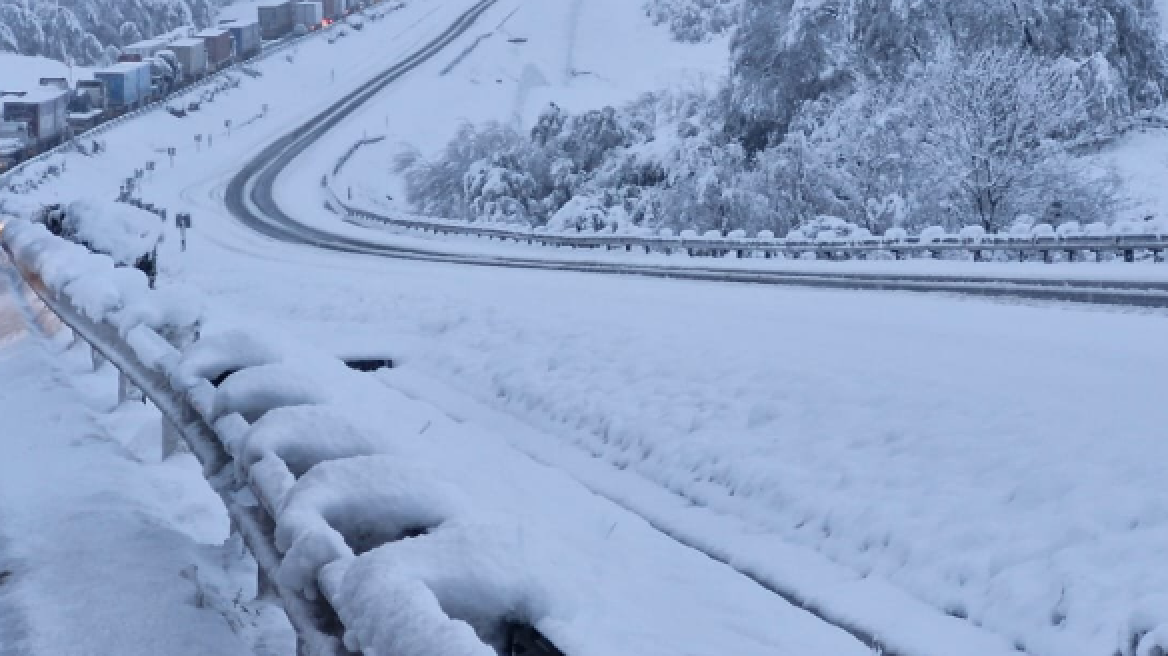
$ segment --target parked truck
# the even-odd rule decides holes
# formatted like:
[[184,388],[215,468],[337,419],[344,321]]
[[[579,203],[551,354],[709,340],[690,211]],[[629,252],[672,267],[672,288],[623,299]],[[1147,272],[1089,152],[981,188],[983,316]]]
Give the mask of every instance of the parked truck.
[[200,38],[204,41],[206,49],[207,69],[211,72],[217,71],[230,64],[233,59],[234,49],[234,43],[229,30],[220,28],[209,28],[196,34],[195,38]]
[[3,108],[3,122],[8,123],[22,123],[27,125],[25,150],[34,153],[38,153],[58,145],[66,138],[68,131],[68,106],[70,91],[47,86],[37,88],[24,94],[17,98],[5,100]]
[[207,71],[207,53],[205,40],[196,38],[188,38],[172,42],[168,47],[175,55],[181,69],[181,76],[184,81],[189,82],[201,78]]
[[151,68],[150,64],[143,62],[123,62],[102,70],[95,71],[94,76],[105,86],[107,109],[116,112],[128,111],[144,105],[151,100],[152,91]]
[[322,0],[323,18],[329,21],[335,21],[344,17],[347,8],[347,4],[346,0]]
[[261,35],[259,23],[255,21],[243,22],[236,21],[224,26],[231,34],[234,44],[237,59],[242,60],[249,59],[259,53],[262,47]]
[[294,29],[299,32],[311,31],[317,29],[323,20],[323,7],[321,2],[297,2],[293,4],[294,12]]
[[77,91],[88,95],[90,100],[89,104],[94,108],[104,110],[107,106],[107,96],[104,84],[98,79],[83,79],[77,81],[76,85]]
[[[128,56],[127,61],[141,61],[146,58],[154,56],[158,50],[166,47],[165,41],[158,39],[148,39],[131,44],[122,48],[121,52],[123,56]],[[130,58],[137,56],[136,60]]]
[[266,40],[273,40],[285,37],[293,30],[294,22],[294,13],[292,4],[290,0],[258,6],[258,20],[260,27],[261,39]]
[[28,124],[24,122],[0,120],[0,172],[4,172],[32,154],[31,149],[32,140]]

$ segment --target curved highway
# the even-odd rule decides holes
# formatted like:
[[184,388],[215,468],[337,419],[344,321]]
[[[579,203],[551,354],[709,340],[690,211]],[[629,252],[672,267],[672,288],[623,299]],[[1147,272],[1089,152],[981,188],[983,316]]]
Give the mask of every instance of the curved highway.
[[451,253],[394,245],[328,232],[294,220],[274,199],[273,183],[292,162],[322,136],[390,84],[421,65],[465,33],[497,0],[481,0],[460,16],[450,27],[410,56],[381,73],[260,152],[229,181],[224,199],[230,212],[248,228],[275,240],[337,251],[396,258],[470,265],[644,276],[718,282],[747,283],[861,290],[934,292],[1053,301],[1065,301],[1147,307],[1168,307],[1168,282],[1044,279],[992,276],[913,274],[804,272],[649,264],[550,260],[533,257]]

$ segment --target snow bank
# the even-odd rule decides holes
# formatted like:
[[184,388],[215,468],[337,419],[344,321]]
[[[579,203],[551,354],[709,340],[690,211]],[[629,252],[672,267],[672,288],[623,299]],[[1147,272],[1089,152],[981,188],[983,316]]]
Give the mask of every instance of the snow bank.
[[326,403],[331,393],[316,382],[303,376],[304,369],[278,363],[245,368],[231,375],[219,386],[211,415],[212,420],[234,413],[240,414],[250,423],[256,421],[271,409],[284,406]]
[[288,495],[278,517],[276,544],[285,554],[280,573],[281,583],[313,595],[319,568],[333,561],[369,551],[383,544],[429,531],[443,524],[463,504],[456,491],[435,472],[409,465],[389,456],[360,456],[319,464],[298,480]]
[[564,598],[544,589],[528,574],[534,562],[557,552],[560,544],[544,544],[541,535],[501,520],[492,522],[447,525],[418,538],[388,544],[346,565],[341,587],[334,600],[349,629],[348,647],[372,653],[446,654],[461,653],[492,655],[496,653],[470,637],[476,635],[485,642],[503,648],[504,635],[501,630],[508,621],[522,621],[538,626],[555,616],[570,614],[553,610],[553,600]]
[[184,352],[183,359],[175,374],[178,380],[191,384],[198,380],[213,380],[228,372],[248,367],[274,363],[284,359],[284,355],[267,340],[263,340],[249,334],[238,331],[230,331],[205,337]]
[[93,199],[73,201],[67,206],[64,230],[64,237],[79,241],[94,250],[109,255],[119,264],[132,265],[141,257],[152,252],[162,238],[162,223],[156,215],[123,203]]

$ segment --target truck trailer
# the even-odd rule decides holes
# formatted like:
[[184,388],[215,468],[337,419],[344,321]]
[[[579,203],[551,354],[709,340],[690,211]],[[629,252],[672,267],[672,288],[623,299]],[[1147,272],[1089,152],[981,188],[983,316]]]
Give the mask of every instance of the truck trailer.
[[260,27],[261,39],[266,40],[273,40],[285,37],[293,30],[294,22],[294,13],[291,0],[278,2],[258,6],[258,20]]
[[84,93],[89,96],[89,103],[92,108],[104,110],[107,106],[107,96],[104,85],[100,80],[94,79],[83,79],[76,82],[76,89],[78,93]]
[[105,88],[107,109],[115,111],[126,111],[142,106],[151,100],[152,89],[151,68],[150,63],[140,62],[122,62],[108,68],[94,72],[95,78],[101,81]]
[[217,71],[231,63],[234,53],[234,43],[230,30],[219,28],[209,28],[196,34],[195,38],[200,38],[204,41],[206,48],[207,69],[212,72]]
[[323,18],[330,21],[335,21],[344,17],[347,8],[347,4],[346,0],[322,0]]
[[323,21],[323,7],[321,2],[296,2],[293,4],[294,10],[294,19],[295,23],[294,28],[298,30],[302,28],[306,31],[311,31],[317,29]]
[[160,39],[148,39],[131,44],[123,47],[121,51],[123,55],[137,56],[139,61],[146,58],[154,56],[157,51],[166,47],[166,42]]
[[260,53],[262,46],[261,35],[259,23],[254,21],[234,22],[225,26],[231,34],[234,43],[236,58],[243,61]]
[[201,78],[207,71],[207,58],[206,41],[196,38],[188,38],[169,43],[169,50],[173,52],[182,70],[180,74],[182,80],[189,82]]
[[68,131],[68,106],[70,91],[46,86],[28,92],[17,98],[4,101],[2,120],[7,123],[22,123],[27,125],[28,154],[41,152],[60,144],[65,138]]

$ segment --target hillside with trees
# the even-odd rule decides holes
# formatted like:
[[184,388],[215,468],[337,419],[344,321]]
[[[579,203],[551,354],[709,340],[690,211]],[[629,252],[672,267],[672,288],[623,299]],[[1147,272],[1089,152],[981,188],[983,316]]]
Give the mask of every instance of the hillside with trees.
[[80,65],[100,65],[116,59],[117,48],[186,25],[202,28],[210,25],[219,5],[213,0],[42,0],[0,0],[0,52],[43,56]]
[[420,212],[443,217],[597,229],[637,227],[732,231],[872,233],[939,225],[951,230],[973,225],[992,233],[1018,223],[1108,222],[1125,202],[1121,181],[1089,154],[1142,118],[1161,109],[1168,86],[1168,53],[1153,0],[990,0],[973,4],[925,0],[891,3],[862,0],[745,0],[732,12],[735,27],[718,26],[729,4],[691,0],[650,0],[645,11],[680,39],[695,40],[732,28],[730,76],[717,92],[660,91],[627,106],[568,115],[552,105],[530,129],[500,124],[464,126],[446,151],[433,160],[408,152],[398,159],[397,171],[406,178],[409,199]]

